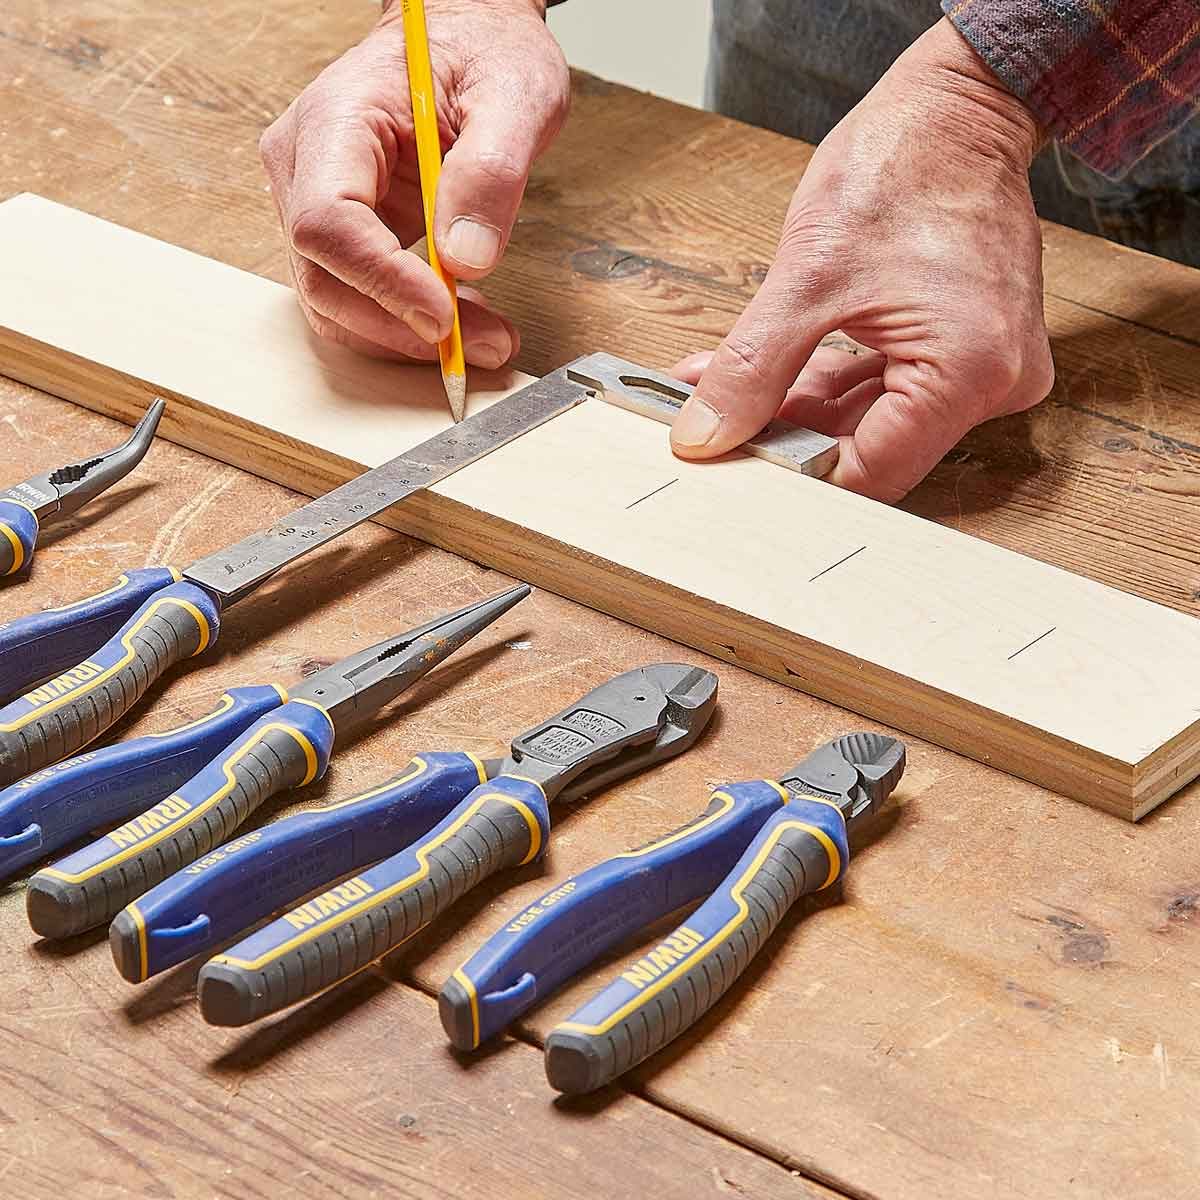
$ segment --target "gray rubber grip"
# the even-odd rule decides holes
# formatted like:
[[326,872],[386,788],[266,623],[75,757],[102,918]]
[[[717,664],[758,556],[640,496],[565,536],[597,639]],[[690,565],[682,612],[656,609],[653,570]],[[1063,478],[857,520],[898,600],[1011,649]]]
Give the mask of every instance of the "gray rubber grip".
[[14,571],[15,550],[8,538],[0,535],[0,578],[4,578]]
[[[683,947],[691,939],[699,942],[692,951],[696,960],[659,991],[648,985],[626,1015],[599,1034],[560,1026],[551,1032],[544,1047],[547,1079],[558,1092],[581,1095],[606,1085],[671,1042],[709,1010],[736,981],[797,899],[822,887],[829,874],[830,860],[821,842],[801,829],[785,828],[754,874],[738,888],[748,908],[745,917],[721,940],[714,936],[735,913],[729,886],[738,874],[737,867],[710,900],[662,944]],[[613,1011],[626,999],[621,979],[593,1002],[600,1005],[611,992]],[[689,936],[694,931],[707,935],[702,942]]]
[[0,787],[6,786],[34,772],[70,756],[105,732],[132,708],[157,678],[173,665],[197,653],[216,632],[215,619],[205,631],[188,608],[175,604],[163,604],[127,635],[128,650],[119,631],[94,657],[0,709]]
[[[284,728],[268,728],[255,737],[258,727],[270,723],[276,714],[269,714],[239,738],[233,755],[228,750],[160,804],[88,846],[32,876],[27,892],[27,914],[32,929],[48,938],[69,937],[109,921],[136,898],[172,874],[200,858],[229,837],[268,797],[302,782],[311,775],[310,759],[302,744]],[[138,932],[130,914],[122,914],[132,953],[137,953]]]
[[201,1013],[208,1023],[224,1026],[242,1026],[309,997],[362,970],[417,933],[487,876],[529,860],[537,850],[527,818],[503,798],[468,798],[421,841],[304,904],[205,965],[197,981]]

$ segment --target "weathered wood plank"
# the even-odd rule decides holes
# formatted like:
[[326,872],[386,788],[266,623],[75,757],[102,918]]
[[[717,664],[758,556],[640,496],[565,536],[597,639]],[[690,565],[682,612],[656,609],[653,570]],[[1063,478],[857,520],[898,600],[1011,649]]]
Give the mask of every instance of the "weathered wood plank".
[[[916,746],[895,822],[851,865],[846,907],[803,914],[781,931],[770,955],[703,1028],[642,1077],[659,1103],[708,1121],[739,1141],[772,1145],[887,1200],[1070,1196],[1136,1200],[1191,1194],[1200,1139],[1200,1052],[1193,1027],[1198,879],[1187,833],[1200,817],[1195,785],[1133,829],[933,747]],[[276,111],[371,20],[370,7],[278,1],[256,34],[264,10],[248,0],[220,0],[180,21],[177,8],[149,0],[94,0],[65,9],[18,0],[0,12],[0,194],[30,188],[244,268],[286,280],[274,216],[253,151],[265,107]],[[537,177],[507,261],[487,287],[523,324],[522,368],[540,375],[565,355],[636,339],[656,365],[718,338],[755,285],[755,274],[726,263],[765,264],[774,234],[755,235],[744,215],[756,192],[774,222],[808,153],[802,146],[580,78],[572,121]],[[1121,373],[1120,354],[1147,344],[1086,313],[1079,323],[1116,366],[1078,359],[1071,400],[1114,397],[1104,420],[1052,404],[981,430],[911,498],[913,509],[1196,615],[1200,557],[1174,493],[1145,486],[1162,461],[1148,432],[1113,429],[1112,416],[1182,439],[1198,424],[1195,393]],[[686,818],[703,803],[705,784],[784,765],[855,718],[733,668],[722,668],[724,710],[713,736],[672,767],[669,781],[620,790],[560,817],[546,878],[522,878],[508,894],[483,893],[390,969],[416,972],[430,991],[505,916],[558,878]],[[207,710],[222,685],[264,679],[387,633],[379,621],[469,586],[483,595],[498,582],[430,548],[369,529],[328,567],[314,562],[303,604],[270,590],[228,622],[221,664],[174,681],[145,718],[164,727]],[[64,601],[99,584],[148,547],[186,561],[211,547],[217,511],[223,537],[247,532],[289,500],[276,488],[164,445],[91,524],[86,512],[41,552],[37,577],[0,597],[5,615]],[[568,697],[580,676],[671,653],[662,640],[541,593],[531,600],[538,634],[510,676],[469,678],[338,760],[330,787],[347,792],[378,777],[417,743],[497,747],[515,726]],[[727,163],[756,184],[689,224],[662,223],[651,206],[634,206],[616,247],[641,245],[664,261],[689,261],[695,244],[707,245],[720,290],[697,280],[662,291],[652,270],[586,273],[577,249],[611,255],[611,229],[589,236],[589,223],[628,199],[629,186],[609,167],[680,145],[697,151],[672,161],[666,187],[690,195],[721,187]],[[112,425],[2,381],[1,468],[14,478],[33,454],[82,451],[111,438]],[[1154,262],[1123,292],[1094,293],[1094,280],[1126,277],[1130,258],[1079,234],[1082,260],[1047,257],[1047,289],[1085,305],[1139,308],[1165,286]],[[353,1036],[338,1041],[347,1074],[395,1059],[407,1036],[369,996]],[[305,1074],[305,1055],[320,1033],[292,1049],[286,1086],[305,1106],[289,1143],[298,1157],[323,1135],[317,1105],[330,1073]],[[92,1041],[73,1032],[103,1000],[74,974],[54,990],[68,1070],[86,1070]],[[31,955],[9,959],[8,988],[33,1006],[48,993]],[[65,1136],[69,1115],[22,1124],[25,1154],[44,1154]],[[157,1058],[112,1055],[123,1087],[156,1086]],[[601,968],[534,1019],[543,1031],[607,972]],[[206,1099],[221,1140],[245,1137],[245,1126]],[[99,1139],[88,1147],[113,1172],[125,1150]],[[26,1041],[17,1053],[33,1072],[48,1052]],[[565,295],[582,315],[579,328],[561,319]],[[1153,318],[1167,329],[1178,290]],[[129,101],[147,73],[180,52]],[[145,1122],[136,1137],[154,1142],[157,1126]],[[830,950],[832,918],[846,953]],[[559,1135],[571,1146],[582,1119]],[[6,1113],[20,1088],[2,1089]],[[346,1019],[325,1009],[316,1024]],[[455,1136],[479,1132],[464,1118]]]

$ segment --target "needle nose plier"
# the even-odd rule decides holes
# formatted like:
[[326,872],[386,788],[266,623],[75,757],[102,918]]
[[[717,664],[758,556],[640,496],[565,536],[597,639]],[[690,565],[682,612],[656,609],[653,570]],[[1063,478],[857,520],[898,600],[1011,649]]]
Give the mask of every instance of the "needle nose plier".
[[559,797],[579,797],[686,750],[700,735],[716,705],[717,679],[710,671],[684,665],[662,664],[631,670],[598,687],[555,716],[516,738],[503,761],[414,843],[279,918],[204,965],[197,982],[202,1015],[211,1024],[239,1027],[311,996],[360,971],[426,926],[479,882],[502,869],[531,862],[543,855],[550,830],[549,801]]
[[33,558],[40,529],[44,525],[71,515],[133,470],[145,455],[152,441],[166,403],[159,398],[145,413],[126,442],[114,450],[82,461],[61,466],[0,491],[0,577],[16,574],[29,566]]
[[27,914],[34,932],[52,938],[71,936],[111,920],[123,907],[171,874],[210,854],[268,799],[286,789],[303,786],[325,775],[336,737],[344,738],[370,721],[376,713],[531,592],[523,583],[487,600],[444,615],[313,674],[288,692],[275,688],[274,703],[216,753],[207,764],[163,800],[97,840],[34,874],[27,889]]
[[706,810],[690,823],[642,847],[617,856],[563,882],[501,929],[446,981],[439,998],[440,1017],[452,1044],[471,1051],[627,936],[679,908],[708,896],[683,924],[550,1034],[545,1048],[548,1081],[561,1093],[582,1093],[601,1087],[668,1044],[718,1002],[799,897],[832,885],[841,877],[849,857],[847,832],[880,808],[903,774],[906,750],[899,740],[875,733],[855,733],[827,742],[780,778],[736,783],[716,789]]

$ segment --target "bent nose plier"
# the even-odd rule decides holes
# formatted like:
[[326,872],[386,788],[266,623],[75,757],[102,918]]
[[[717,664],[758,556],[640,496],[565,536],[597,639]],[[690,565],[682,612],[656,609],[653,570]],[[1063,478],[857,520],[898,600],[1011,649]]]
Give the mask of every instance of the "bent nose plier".
[[166,402],[158,398],[137,424],[128,440],[120,447],[86,460],[61,466],[0,491],[0,577],[16,574],[29,566],[34,555],[40,528],[53,521],[61,520],[75,512],[132,471],[143,459],[153,439]]

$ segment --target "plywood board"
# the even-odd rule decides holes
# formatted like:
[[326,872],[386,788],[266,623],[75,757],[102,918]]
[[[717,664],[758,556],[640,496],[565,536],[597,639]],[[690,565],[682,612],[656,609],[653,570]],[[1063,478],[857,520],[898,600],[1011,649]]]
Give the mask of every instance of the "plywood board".
[[[1200,707],[1192,681],[1200,676],[1200,622],[1175,612],[761,461],[737,456],[716,464],[685,464],[671,457],[662,427],[597,400],[586,403],[390,512],[387,523],[702,649],[1133,820],[1200,772]],[[444,427],[447,421],[434,371],[370,362],[311,339],[285,288],[32,196],[21,196],[0,205],[0,365],[7,374],[104,412],[129,418],[157,391],[175,397],[162,430],[173,439],[313,495]],[[527,378],[514,374],[474,378],[471,406],[491,403]]]

